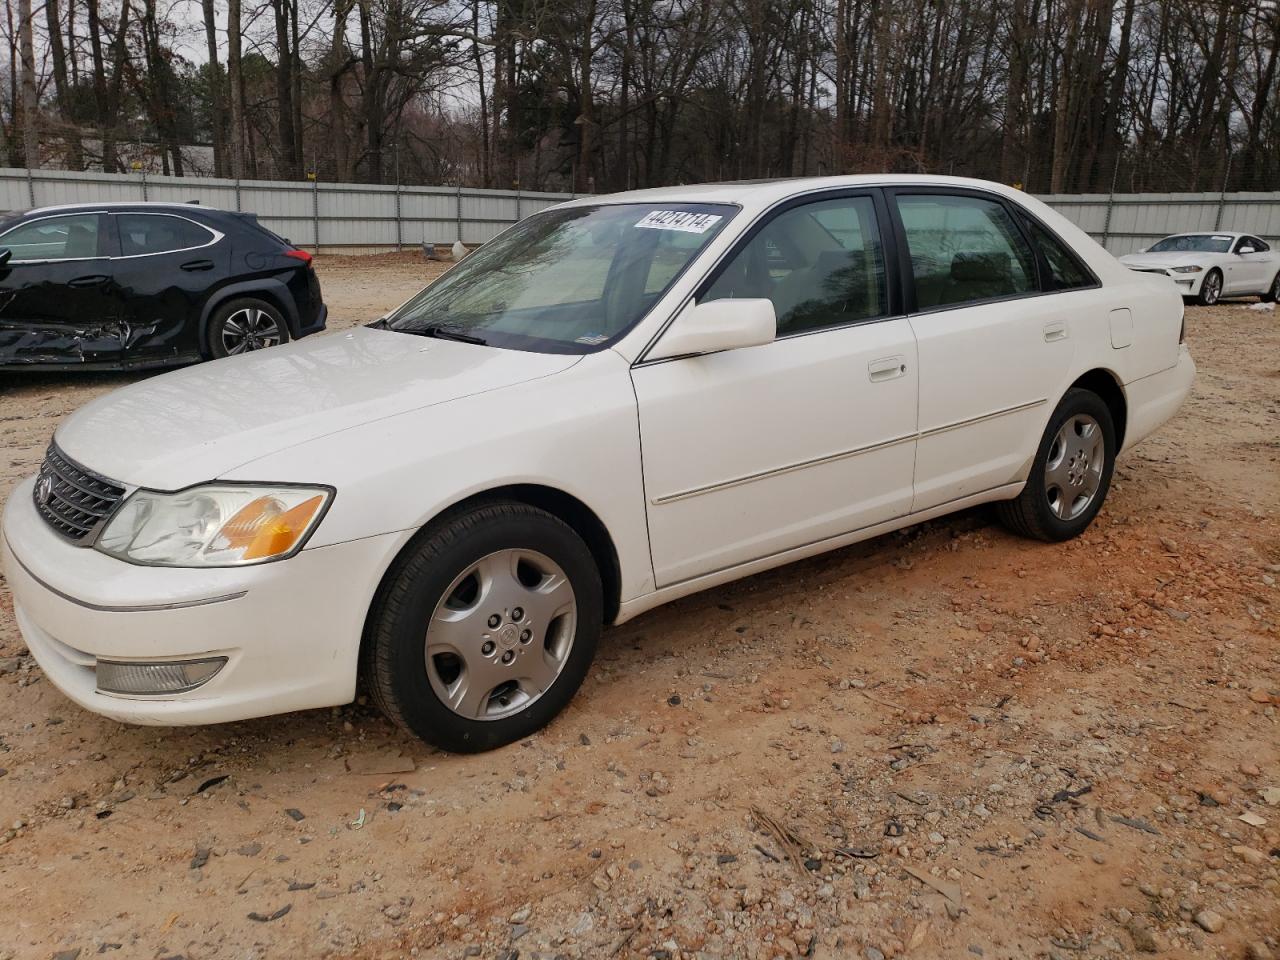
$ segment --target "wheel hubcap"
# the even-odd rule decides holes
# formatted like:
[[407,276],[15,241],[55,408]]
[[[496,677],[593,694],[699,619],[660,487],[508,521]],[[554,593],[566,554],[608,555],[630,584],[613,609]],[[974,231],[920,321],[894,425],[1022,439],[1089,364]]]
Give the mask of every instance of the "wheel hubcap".
[[1214,274],[1205,279],[1205,300],[1212,303],[1217,301],[1219,295],[1221,282],[1217,275]]
[[1071,417],[1062,425],[1051,445],[1044,473],[1044,487],[1050,509],[1060,520],[1070,520],[1082,514],[1092,502],[1100,486],[1105,462],[1105,445],[1101,427],[1093,417],[1084,414]]
[[221,334],[222,345],[229,356],[277,345],[281,342],[281,333],[276,320],[264,310],[246,307],[232,314],[223,324]]
[[452,711],[471,720],[494,720],[509,716],[533,704],[553,685],[568,661],[576,632],[576,598],[566,573],[549,557],[531,550],[512,549],[489,554],[471,565],[452,582],[434,611],[425,638],[426,670],[433,690]]

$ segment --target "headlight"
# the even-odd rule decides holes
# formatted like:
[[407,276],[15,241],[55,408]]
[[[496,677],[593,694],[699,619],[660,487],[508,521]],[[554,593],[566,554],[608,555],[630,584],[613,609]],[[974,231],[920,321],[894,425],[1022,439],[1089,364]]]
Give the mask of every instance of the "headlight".
[[220,567],[252,564],[285,558],[300,549],[323,515],[333,493],[329,488],[320,487],[211,484],[173,493],[139,490],[131,495],[101,533],[95,548],[112,556],[135,563],[184,567]]
[[1181,273],[1190,273],[1201,272],[1204,268],[1198,265],[1189,265],[1187,266],[1178,266],[1172,268],[1174,272]]

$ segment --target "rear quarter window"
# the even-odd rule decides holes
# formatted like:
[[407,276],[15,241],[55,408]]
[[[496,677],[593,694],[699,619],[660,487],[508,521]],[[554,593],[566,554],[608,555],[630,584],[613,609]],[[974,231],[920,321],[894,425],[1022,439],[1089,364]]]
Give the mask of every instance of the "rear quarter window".
[[1033,239],[1049,268],[1049,288],[1053,290],[1065,290],[1085,288],[1095,285],[1095,280],[1076,255],[1068,249],[1064,243],[1038,222],[1026,218],[1024,221]]

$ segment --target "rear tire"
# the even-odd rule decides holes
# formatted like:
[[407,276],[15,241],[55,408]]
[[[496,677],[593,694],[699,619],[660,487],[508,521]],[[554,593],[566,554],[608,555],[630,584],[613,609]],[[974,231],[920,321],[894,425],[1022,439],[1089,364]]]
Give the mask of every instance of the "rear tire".
[[263,300],[249,297],[233,299],[218,307],[210,320],[206,334],[206,349],[209,356],[216,359],[287,343],[289,339],[288,327],[281,313],[271,304]]
[[1262,302],[1273,303],[1280,301],[1280,272],[1278,272],[1267,291],[1262,294],[1260,298]]
[[1017,498],[997,505],[997,513],[1002,523],[1013,532],[1025,537],[1051,542],[1060,542],[1076,537],[1086,529],[1101,508],[1109,488],[1116,451],[1115,429],[1109,408],[1097,394],[1080,388],[1069,389],[1051,417],[1039,446],[1025,487]]
[[1223,283],[1222,274],[1217,268],[1213,268],[1206,276],[1195,299],[1197,304],[1204,306],[1211,306],[1217,304],[1221,297]]
[[517,502],[492,502],[452,515],[428,528],[392,568],[374,600],[365,633],[362,670],[377,706],[402,729],[446,751],[469,753],[493,749],[531,735],[552,720],[574,696],[589,669],[603,625],[603,592],[599,572],[588,547],[572,528],[545,511]]

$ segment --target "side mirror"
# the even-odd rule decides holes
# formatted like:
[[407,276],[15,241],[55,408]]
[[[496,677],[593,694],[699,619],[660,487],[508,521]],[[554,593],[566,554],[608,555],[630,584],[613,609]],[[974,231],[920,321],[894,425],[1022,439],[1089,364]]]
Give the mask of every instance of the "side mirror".
[[12,256],[12,251],[8,248],[0,248],[0,267],[6,266]]
[[1246,245],[1239,248],[1238,253],[1241,256],[1257,252],[1253,246]]
[[775,340],[777,324],[773,303],[767,299],[724,299],[691,304],[682,311],[649,354],[647,359],[660,359],[709,353],[765,344]]

